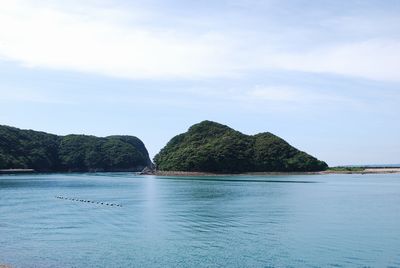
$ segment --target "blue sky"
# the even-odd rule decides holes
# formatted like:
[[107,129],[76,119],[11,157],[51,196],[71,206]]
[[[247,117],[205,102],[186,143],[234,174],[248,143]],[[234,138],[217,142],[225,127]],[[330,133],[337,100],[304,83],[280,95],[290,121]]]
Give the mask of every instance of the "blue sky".
[[398,120],[400,113],[400,1],[246,1],[242,0],[220,1],[106,1],[15,0],[1,2],[0,8],[0,124],[45,131],[59,134],[80,133],[104,136],[112,134],[127,134],[137,136],[143,140],[152,156],[158,152],[171,137],[186,130],[190,125],[206,119],[221,122],[247,134],[269,131],[281,136],[293,145],[326,161],[331,165],[354,164],[381,164],[400,163],[400,127]]

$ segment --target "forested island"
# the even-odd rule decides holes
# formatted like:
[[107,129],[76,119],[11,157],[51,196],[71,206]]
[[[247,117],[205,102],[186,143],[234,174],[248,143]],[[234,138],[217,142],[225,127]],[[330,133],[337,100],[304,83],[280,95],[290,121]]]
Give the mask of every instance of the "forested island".
[[[225,125],[210,121],[204,121],[190,127],[186,133],[180,134],[171,139],[168,143],[154,158],[156,168],[160,171],[227,173],[266,172],[310,172],[326,170],[328,165],[312,156],[295,148],[282,139],[268,132],[252,135],[246,135]],[[0,126],[0,170],[9,169],[29,169],[46,172],[63,171],[140,171],[147,166],[152,170],[153,166],[146,148],[141,140],[133,136],[118,136],[98,137],[86,135],[70,135],[62,136],[31,130],[24,130],[8,126]]]
[[138,138],[133,136],[119,135],[104,137],[99,137],[87,135],[71,135],[61,136],[33,130],[25,130],[9,126],[0,125],[0,174],[35,172],[63,172],[142,171],[141,174],[173,176],[194,176],[219,174],[260,173],[277,173],[304,172],[312,174],[345,174],[400,173],[399,165],[387,166],[348,166],[328,168],[327,164],[306,153],[295,148],[281,138],[269,132],[260,133],[255,135],[246,135],[225,125],[210,121],[203,121],[190,127],[187,132],[178,135],[172,138],[167,144],[154,158],[155,166],[151,161],[147,150],[143,142]]
[[30,130],[24,130],[8,126],[4,126],[0,125],[0,169],[32,169],[36,171],[44,171],[48,172],[61,171],[141,171],[144,167],[152,165],[147,149],[141,140],[133,136],[118,136],[98,137],[86,135],[72,135],[60,136],[52,134]]
[[204,121],[190,127],[188,131],[173,137],[163,149],[155,156],[154,161],[158,170],[167,171],[230,173],[261,172],[297,172],[320,171],[326,170],[328,166],[325,162],[321,161],[310,155],[295,148],[284,140],[268,132],[252,135],[246,135],[225,125],[210,121]]

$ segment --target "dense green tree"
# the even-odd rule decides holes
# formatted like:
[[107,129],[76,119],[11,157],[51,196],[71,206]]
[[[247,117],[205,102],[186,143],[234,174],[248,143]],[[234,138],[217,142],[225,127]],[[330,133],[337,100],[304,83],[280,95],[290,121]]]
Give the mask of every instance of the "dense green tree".
[[0,126],[0,154],[3,159],[3,168],[39,168],[43,170],[49,170],[58,164],[57,157],[58,140],[59,140],[58,136],[45,133],[28,130],[21,130],[16,128],[5,126]]
[[7,165],[7,161],[6,157],[2,154],[0,152],[0,169],[5,169]]
[[112,136],[101,138],[85,135],[74,135],[60,136],[29,130],[23,130],[6,126],[0,126],[0,169],[13,168],[31,168],[40,171],[83,171],[102,170],[106,171],[119,170],[138,170],[151,164],[147,151],[144,145],[138,138],[131,136]]
[[328,167],[325,162],[320,161],[309,155],[296,149],[282,139],[270,133],[262,133],[252,136],[243,134],[224,125],[209,121],[204,121],[189,128],[187,132],[176,136],[170,140],[164,148],[154,158],[157,168],[161,170],[182,171],[221,172],[233,173],[259,171],[259,172],[280,171],[313,171],[324,170]]
[[118,167],[125,169],[129,169],[130,163],[136,163],[139,165],[144,166],[149,165],[147,151],[141,150],[134,146],[139,146],[143,143],[138,143],[138,141],[131,140],[127,137],[121,136],[113,136],[108,138],[104,144],[102,145],[102,149],[104,153],[105,158],[104,159],[106,166],[110,169],[114,169]]

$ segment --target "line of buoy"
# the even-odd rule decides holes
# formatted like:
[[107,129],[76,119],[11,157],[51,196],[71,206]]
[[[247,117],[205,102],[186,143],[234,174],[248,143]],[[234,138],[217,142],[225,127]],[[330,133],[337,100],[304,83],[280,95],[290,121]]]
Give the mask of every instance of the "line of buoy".
[[58,199],[73,201],[86,203],[90,203],[102,205],[111,206],[122,207],[122,205],[118,204],[102,202],[93,201],[89,200],[75,198],[71,198],[60,196],[54,196]]

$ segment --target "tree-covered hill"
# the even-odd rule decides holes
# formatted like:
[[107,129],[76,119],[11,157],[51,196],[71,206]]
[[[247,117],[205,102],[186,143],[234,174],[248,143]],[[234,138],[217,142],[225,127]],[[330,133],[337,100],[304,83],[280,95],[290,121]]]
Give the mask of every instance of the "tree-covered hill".
[[39,171],[110,171],[139,170],[151,164],[147,150],[141,140],[132,136],[111,136],[103,138],[85,135],[73,135],[61,136],[30,130],[22,130],[17,128],[6,126],[0,126],[0,169],[12,169],[27,168]]
[[189,171],[212,172],[238,173],[243,172],[284,172],[307,171],[318,171],[327,169],[327,164],[293,147],[282,139],[268,132],[259,134],[252,136],[243,134],[224,125],[210,121],[205,121],[191,126],[187,132],[176,136],[170,140],[166,146],[156,155],[154,159],[157,169],[165,171]]

